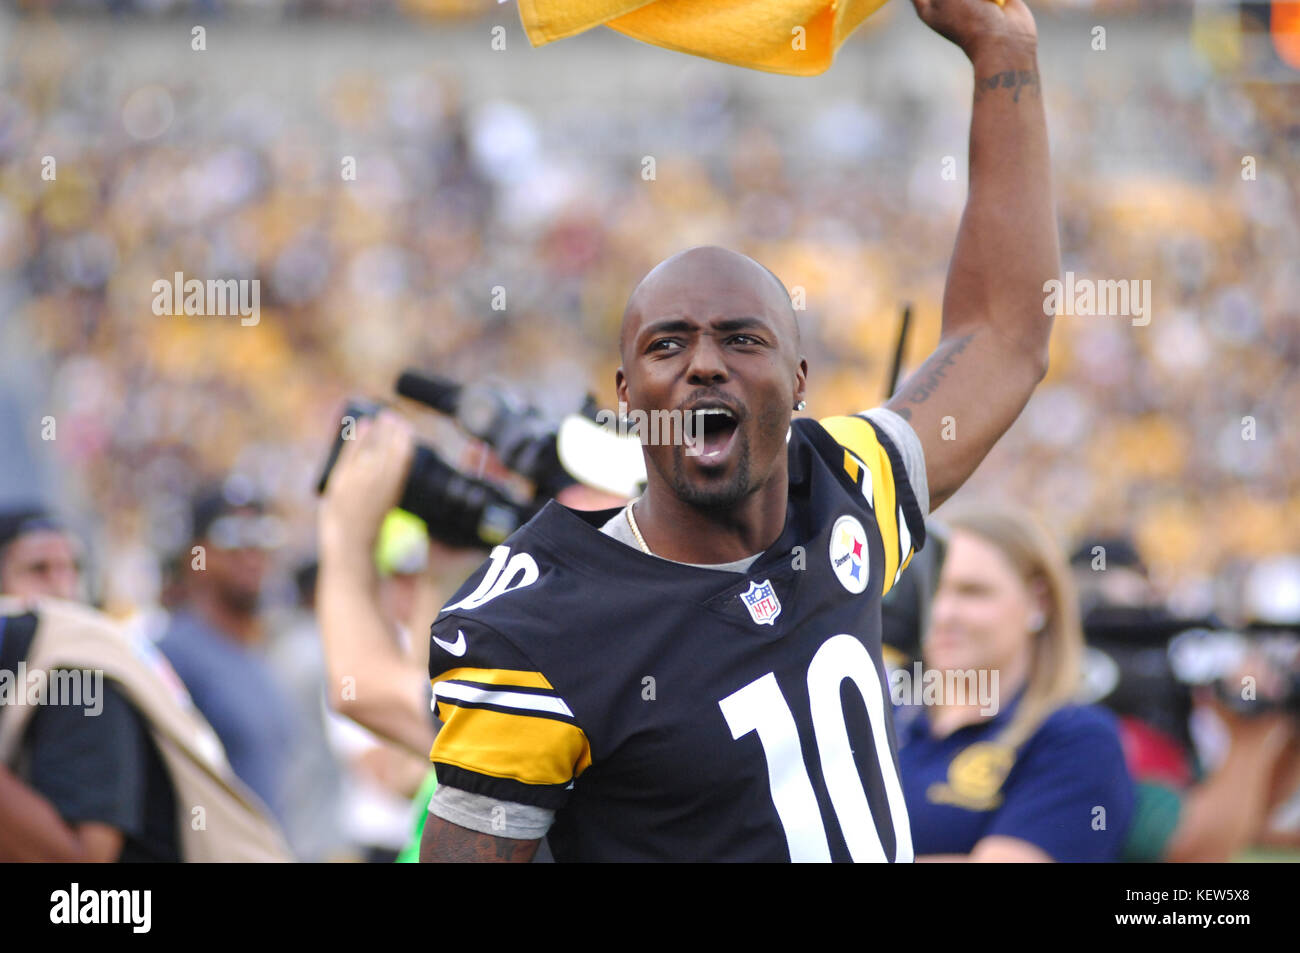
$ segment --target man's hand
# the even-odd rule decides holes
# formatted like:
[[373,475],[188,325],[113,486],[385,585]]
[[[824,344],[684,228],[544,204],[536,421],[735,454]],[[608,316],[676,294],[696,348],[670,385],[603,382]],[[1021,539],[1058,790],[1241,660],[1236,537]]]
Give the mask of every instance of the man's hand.
[[962,49],[973,62],[984,49],[1001,44],[1016,46],[1031,51],[1036,48],[1037,40],[1036,28],[1032,14],[1021,0],[913,0],[914,6],[923,22]]
[[385,410],[372,419],[358,421],[354,439],[345,441],[322,498],[318,521],[322,549],[332,550],[347,549],[369,558],[385,516],[398,503],[409,472],[415,444],[410,426],[395,413]]

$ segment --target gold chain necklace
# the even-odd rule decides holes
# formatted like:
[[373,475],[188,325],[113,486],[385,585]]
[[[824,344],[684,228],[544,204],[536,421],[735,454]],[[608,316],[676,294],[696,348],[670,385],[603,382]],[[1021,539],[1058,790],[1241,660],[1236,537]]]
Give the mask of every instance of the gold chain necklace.
[[625,510],[629,524],[633,534],[644,553],[653,555],[646,543],[639,529],[633,514],[633,503],[629,503]]

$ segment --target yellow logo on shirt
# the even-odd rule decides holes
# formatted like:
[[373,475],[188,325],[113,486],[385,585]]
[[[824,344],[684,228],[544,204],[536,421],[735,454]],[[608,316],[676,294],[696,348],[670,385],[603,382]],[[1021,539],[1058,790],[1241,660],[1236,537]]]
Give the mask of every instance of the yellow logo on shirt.
[[933,803],[951,805],[977,811],[995,810],[1002,804],[1000,789],[1015,760],[1015,752],[1013,748],[988,742],[979,742],[966,747],[954,757],[949,765],[947,782],[938,782],[927,788],[927,799]]

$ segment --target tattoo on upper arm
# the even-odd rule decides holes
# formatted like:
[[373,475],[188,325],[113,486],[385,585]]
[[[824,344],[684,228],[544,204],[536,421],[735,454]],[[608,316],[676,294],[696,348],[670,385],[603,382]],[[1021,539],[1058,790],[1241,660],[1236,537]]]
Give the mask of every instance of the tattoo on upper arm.
[[1042,95],[1039,80],[1038,70],[1013,70],[999,72],[985,78],[977,78],[975,84],[975,99],[979,99],[989,92],[999,89],[1014,89],[1013,102],[1018,103],[1022,89],[1032,87],[1036,94]]
[[[907,382],[899,396],[911,404],[920,404],[927,400],[936,389],[945,376],[948,369],[955,365],[957,356],[964,351],[974,336],[974,331],[956,338],[936,349],[933,356],[915,377]],[[911,420],[911,413],[907,406],[894,411],[907,420]]]

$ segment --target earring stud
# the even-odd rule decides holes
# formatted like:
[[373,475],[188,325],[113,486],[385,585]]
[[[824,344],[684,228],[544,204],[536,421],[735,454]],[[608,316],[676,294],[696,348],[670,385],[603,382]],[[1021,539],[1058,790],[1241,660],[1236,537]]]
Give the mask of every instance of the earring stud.
[[803,411],[806,406],[806,401],[802,400],[795,406],[795,411]]

